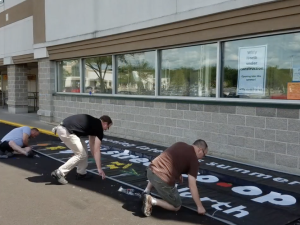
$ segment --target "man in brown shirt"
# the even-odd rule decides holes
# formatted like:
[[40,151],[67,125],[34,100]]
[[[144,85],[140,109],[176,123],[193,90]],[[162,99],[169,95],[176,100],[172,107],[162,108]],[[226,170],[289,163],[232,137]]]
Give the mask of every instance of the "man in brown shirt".
[[[143,206],[142,210],[145,216],[150,216],[152,211],[152,206],[156,205],[171,211],[178,211],[181,206],[181,199],[175,185],[176,182],[182,183],[183,179],[182,174],[188,174],[188,180],[189,186],[193,199],[197,206],[197,210],[199,214],[205,214],[205,210],[201,202],[196,184],[196,180],[199,167],[198,159],[204,158],[208,151],[207,143],[204,140],[198,139],[191,145],[181,142],[177,142],[166,150],[152,161],[147,170],[147,177],[149,181],[147,186],[143,194]],[[156,189],[162,200],[154,198],[149,194],[153,186]]]

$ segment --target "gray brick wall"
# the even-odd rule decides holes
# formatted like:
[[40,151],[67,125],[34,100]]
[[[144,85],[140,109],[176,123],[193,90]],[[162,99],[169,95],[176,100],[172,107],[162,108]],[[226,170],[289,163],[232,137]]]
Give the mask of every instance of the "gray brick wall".
[[28,89],[27,76],[27,72],[28,70],[26,66],[22,65],[9,65],[7,69],[8,75],[8,111],[15,114],[20,113],[28,113]]
[[66,117],[78,113],[87,113],[97,117],[106,114],[110,115],[114,122],[114,126],[108,131],[110,135],[159,144],[167,147],[177,141],[184,141],[191,144],[196,139],[200,138],[205,139],[208,143],[211,155],[262,166],[300,174],[299,164],[300,152],[300,144],[299,139],[300,129],[299,110],[291,109],[264,108],[252,107],[212,105],[153,102],[136,100],[136,101],[105,99],[93,97],[75,97],[59,95],[53,97],[53,116],[55,121],[59,122]]
[[[38,71],[39,93],[39,109],[37,113],[42,121],[52,122],[55,117],[53,113],[57,111],[60,111],[60,109],[55,110],[53,106],[53,96],[52,96],[55,90],[55,63],[52,61],[47,60],[49,59],[43,59],[38,61]],[[73,108],[74,108],[74,102],[69,101],[65,102],[67,103],[60,105],[65,107],[64,111],[68,111]],[[73,97],[67,97],[71,99],[71,98],[76,99]],[[70,104],[69,107],[68,106],[67,108],[68,104]],[[63,110],[61,107],[61,111]]]

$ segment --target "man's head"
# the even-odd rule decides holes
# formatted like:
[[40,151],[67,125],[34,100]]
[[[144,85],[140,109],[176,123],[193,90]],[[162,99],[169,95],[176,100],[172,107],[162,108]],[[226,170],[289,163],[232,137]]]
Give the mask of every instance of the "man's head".
[[38,136],[40,133],[38,129],[36,128],[32,128],[31,131],[30,138],[34,138]]
[[200,159],[206,156],[208,152],[208,148],[207,144],[204,140],[200,139],[199,139],[197,140],[196,140],[193,144],[195,151],[196,154],[198,159]]
[[110,117],[106,115],[104,115],[100,117],[100,118],[102,124],[103,130],[109,130],[109,129],[112,125],[113,123]]

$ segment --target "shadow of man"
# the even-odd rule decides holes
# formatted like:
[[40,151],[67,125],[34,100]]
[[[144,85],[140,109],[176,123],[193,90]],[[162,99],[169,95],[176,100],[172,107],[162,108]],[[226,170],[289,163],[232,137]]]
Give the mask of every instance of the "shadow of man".
[[45,183],[45,185],[61,185],[58,182],[54,181],[52,177],[51,176],[39,175],[40,176],[27,177],[26,179],[31,182],[34,183]]

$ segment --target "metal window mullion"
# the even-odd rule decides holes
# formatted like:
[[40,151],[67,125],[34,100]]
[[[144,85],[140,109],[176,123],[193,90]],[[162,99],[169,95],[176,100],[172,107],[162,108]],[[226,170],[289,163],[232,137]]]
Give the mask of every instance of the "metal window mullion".
[[158,50],[156,50],[155,68],[155,97],[158,97],[159,95],[160,78],[160,51]]
[[222,61],[221,56],[222,52],[221,48],[222,50],[221,42],[218,42],[217,45],[217,59],[216,76],[216,98],[220,98],[221,94],[220,96],[221,90],[221,73]]
[[117,84],[116,85],[117,78],[116,80],[117,72],[117,66],[116,59],[116,55],[112,55],[112,95],[115,95],[116,94],[116,90]]
[[59,82],[58,75],[59,77],[58,67],[58,63],[60,62],[55,62],[55,77],[54,75],[55,79],[55,92],[59,92],[58,87],[59,87],[58,82]]
[[0,71],[1,83],[1,94],[2,104],[2,108],[4,108],[4,102],[5,104],[4,95],[3,80],[3,76]]
[[81,58],[79,59],[79,63],[80,79],[80,93],[84,93],[85,79],[85,71],[84,67],[85,68],[83,64],[84,62],[85,61]]

